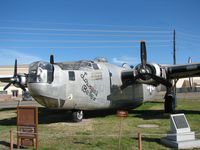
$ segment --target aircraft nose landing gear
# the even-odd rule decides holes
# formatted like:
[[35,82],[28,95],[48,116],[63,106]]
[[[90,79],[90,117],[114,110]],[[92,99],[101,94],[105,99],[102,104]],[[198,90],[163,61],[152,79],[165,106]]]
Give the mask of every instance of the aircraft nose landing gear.
[[83,118],[83,111],[81,110],[76,110],[72,111],[72,121],[75,122],[81,122]]

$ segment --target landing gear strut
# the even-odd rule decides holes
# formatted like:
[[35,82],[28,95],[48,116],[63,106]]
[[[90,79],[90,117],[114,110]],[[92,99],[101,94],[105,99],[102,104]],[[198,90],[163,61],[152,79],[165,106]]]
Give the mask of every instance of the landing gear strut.
[[174,113],[176,106],[176,97],[174,93],[172,92],[167,92],[165,95],[165,105],[164,103],[165,107],[164,106],[165,109],[165,113]]
[[81,110],[76,110],[72,111],[72,121],[75,122],[81,122],[83,118],[83,111]]

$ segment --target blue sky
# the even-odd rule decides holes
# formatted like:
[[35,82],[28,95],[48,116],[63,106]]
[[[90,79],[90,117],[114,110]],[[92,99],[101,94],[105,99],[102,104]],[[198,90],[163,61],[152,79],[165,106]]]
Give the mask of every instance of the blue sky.
[[200,58],[200,1],[196,0],[153,0],[149,1],[145,0],[99,0],[67,0],[22,0],[18,1],[8,0],[1,0],[0,5],[0,65],[9,65],[13,64],[16,57],[21,64],[30,63],[37,60],[43,60],[48,61],[50,54],[55,54],[55,61],[72,61],[84,59],[93,59],[96,57],[106,57],[111,63],[120,64],[124,62],[135,65],[140,62],[139,45],[139,40],[146,40],[148,55],[148,61],[164,64],[172,64],[173,52],[172,34],[174,29],[176,30],[177,52],[177,63],[186,63],[189,56],[191,56],[194,62],[199,62]]

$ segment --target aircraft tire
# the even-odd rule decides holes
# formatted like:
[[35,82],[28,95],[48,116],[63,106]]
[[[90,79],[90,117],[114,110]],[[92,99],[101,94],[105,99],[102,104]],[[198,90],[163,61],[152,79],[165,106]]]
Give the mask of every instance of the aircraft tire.
[[165,113],[174,113],[175,109],[174,102],[173,103],[173,98],[171,97],[167,97],[165,100],[165,105],[164,103],[165,107]]
[[72,121],[75,122],[81,122],[83,118],[83,111],[81,110],[76,110],[78,111],[73,111],[72,114]]

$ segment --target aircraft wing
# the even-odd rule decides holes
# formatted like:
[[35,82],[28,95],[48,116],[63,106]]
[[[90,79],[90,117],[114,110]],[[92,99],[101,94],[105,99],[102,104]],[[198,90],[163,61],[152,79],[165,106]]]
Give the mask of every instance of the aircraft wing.
[[176,79],[184,78],[189,77],[196,77],[200,76],[200,63],[185,64],[179,65],[161,65],[153,63],[146,64],[144,71],[141,67],[141,64],[140,64],[134,69],[130,70],[126,70],[122,71],[121,75],[122,83],[122,88],[130,85],[136,83],[148,84],[156,86],[156,85],[161,84],[166,85],[164,86],[170,87],[171,85],[171,80]]
[[172,79],[176,79],[190,77],[195,77],[200,76],[200,63],[191,63],[191,64],[175,65],[164,66],[166,67],[167,78]]
[[0,75],[0,82],[2,82],[9,83],[11,79],[13,76],[14,75]]

